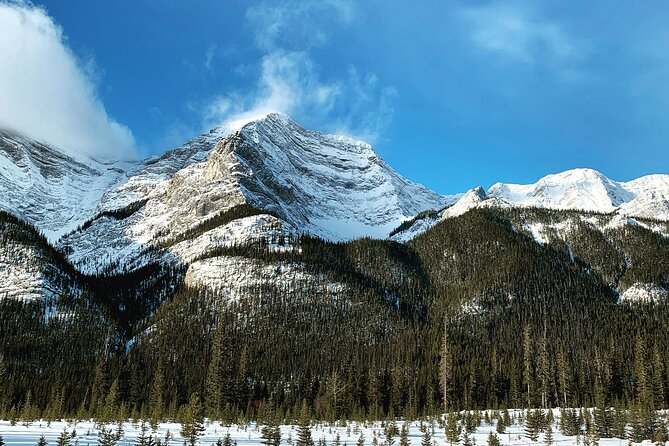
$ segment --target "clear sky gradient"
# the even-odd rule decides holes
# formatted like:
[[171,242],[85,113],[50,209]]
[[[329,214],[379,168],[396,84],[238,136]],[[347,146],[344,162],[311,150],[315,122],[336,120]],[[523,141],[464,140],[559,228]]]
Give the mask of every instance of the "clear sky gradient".
[[62,33],[60,39],[93,89],[105,117],[132,133],[132,150],[140,156],[153,155],[180,144],[209,127],[230,118],[272,110],[283,111],[308,128],[349,134],[370,141],[380,155],[400,173],[441,193],[457,193],[479,185],[487,188],[495,182],[533,182],[547,174],[578,167],[591,167],[618,181],[669,170],[669,1],[529,1],[525,2],[350,0],[276,2],[172,0],[123,1],[55,0],[35,2]]

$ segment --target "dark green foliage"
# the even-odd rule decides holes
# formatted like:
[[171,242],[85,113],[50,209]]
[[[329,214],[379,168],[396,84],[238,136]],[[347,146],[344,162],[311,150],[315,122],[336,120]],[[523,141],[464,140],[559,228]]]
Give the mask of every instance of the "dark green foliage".
[[195,393],[191,395],[188,403],[184,409],[182,424],[181,436],[186,440],[187,444],[193,446],[197,444],[199,437],[205,432],[204,423],[204,416],[202,407],[198,393]]
[[[522,228],[523,217],[549,225],[583,214],[530,210],[474,210],[460,217],[446,220],[408,244],[366,239],[334,244],[310,236],[259,241],[246,245],[220,248],[201,257],[225,256],[244,265],[248,285],[232,297],[225,291],[181,285],[185,267],[150,265],[127,274],[81,277],[37,232],[7,215],[2,222],[0,248],[11,239],[42,247],[45,264],[57,265],[70,276],[61,280],[81,285],[79,294],[57,296],[58,311],[68,317],[48,317],[53,302],[20,302],[0,298],[0,355],[5,358],[0,386],[0,407],[17,419],[31,390],[31,403],[37,414],[48,412],[50,418],[77,414],[114,418],[123,409],[157,421],[175,417],[194,393],[202,395],[205,415],[226,420],[296,418],[304,401],[311,419],[412,417],[440,413],[446,401],[448,410],[517,407],[597,407],[591,424],[599,435],[621,431],[624,414],[610,409],[634,406],[640,400],[638,436],[650,437],[656,430],[651,411],[667,405],[667,357],[661,353],[669,351],[669,303],[618,304],[618,289],[640,281],[667,285],[669,242],[641,226],[610,230],[603,236],[586,223],[575,225],[564,239],[548,234],[549,244],[537,244]],[[261,211],[243,207],[221,214],[181,237],[190,237],[241,216],[256,215]],[[582,431],[578,414],[569,411],[563,416],[561,430],[571,436]],[[298,268],[309,280],[287,275],[277,282],[263,270]],[[469,432],[479,424],[472,412],[463,421]],[[268,243],[297,249],[268,249]],[[498,419],[499,433],[507,423]]]
[[97,220],[101,218],[106,217],[112,218],[118,220],[122,220],[128,218],[141,209],[146,205],[147,200],[139,200],[128,205],[122,208],[102,212],[96,215],[91,219],[84,222],[78,230],[84,230],[88,228]]
[[297,434],[297,439],[296,446],[314,446],[314,443],[312,437],[310,425],[311,424],[306,399],[301,406],[300,416]]
[[182,241],[195,238],[208,231],[224,225],[238,219],[245,218],[257,215],[269,215],[277,217],[277,214],[271,211],[267,211],[258,209],[249,204],[243,203],[221,212],[209,218],[203,222],[164,241],[158,245],[162,248],[166,248]]

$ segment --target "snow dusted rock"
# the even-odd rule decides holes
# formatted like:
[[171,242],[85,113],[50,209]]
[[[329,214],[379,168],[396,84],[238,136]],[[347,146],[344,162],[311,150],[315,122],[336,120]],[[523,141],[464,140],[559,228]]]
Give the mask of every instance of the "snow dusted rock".
[[61,292],[66,291],[73,295],[79,292],[70,274],[62,269],[54,262],[52,250],[41,237],[23,223],[5,215],[0,215],[0,299],[35,300],[56,298]]
[[[240,124],[236,130],[229,126],[217,129],[156,160],[146,162],[143,168],[129,175],[128,181],[114,190],[104,194],[99,210],[111,210],[136,205],[134,212],[123,212],[123,219],[103,215],[81,231],[66,236],[59,244],[70,253],[70,259],[83,270],[92,271],[111,266],[141,266],[140,257],[153,247],[170,246],[169,251],[183,262],[217,246],[234,244],[269,235],[306,233],[337,241],[367,236],[384,237],[405,219],[425,209],[444,207],[448,199],[403,178],[380,159],[368,144],[345,137],[312,132],[301,127],[284,115],[273,113],[256,120]],[[169,241],[224,213],[242,205],[252,205],[263,218],[245,221],[245,229],[237,231],[225,227],[210,229],[216,231],[190,243],[188,248],[170,245]]]
[[666,300],[669,295],[669,292],[664,288],[652,283],[636,283],[624,291],[620,297],[620,303],[654,303],[662,300]]
[[669,220],[669,175],[651,175],[628,182],[617,182],[592,169],[575,169],[557,174],[549,175],[530,185],[521,185],[497,183],[488,190],[488,195],[513,205],[554,209],[582,210],[603,213],[614,212],[633,217],[664,220]]
[[196,261],[190,265],[185,280],[186,285],[194,285],[203,286],[219,292],[224,295],[228,294],[230,300],[239,300],[240,296],[248,295],[248,289],[257,288],[262,285],[274,287],[281,290],[288,295],[304,286],[313,286],[317,284],[326,288],[327,292],[332,295],[345,289],[345,284],[332,282],[305,270],[302,265],[284,262],[270,263],[239,257],[214,257]]
[[[532,184],[526,185],[496,183],[486,192],[480,187],[468,191],[454,204],[441,212],[441,218],[454,218],[474,208],[489,207],[511,207],[542,208],[558,210],[588,211],[603,214],[614,214],[617,218],[612,221],[607,221],[606,225],[611,226],[623,224],[641,224],[634,218],[665,221],[669,221],[669,175],[650,175],[628,182],[617,182],[592,169],[575,169],[557,174],[549,175]],[[393,236],[393,239],[403,241],[413,238],[439,222],[439,218],[431,218],[416,222],[411,228]]]
[[114,162],[106,163],[86,158],[75,159],[50,146],[34,141],[11,132],[0,130],[0,209],[19,217],[36,226],[53,242],[64,234],[73,230],[94,214],[104,192],[122,181],[124,163]]

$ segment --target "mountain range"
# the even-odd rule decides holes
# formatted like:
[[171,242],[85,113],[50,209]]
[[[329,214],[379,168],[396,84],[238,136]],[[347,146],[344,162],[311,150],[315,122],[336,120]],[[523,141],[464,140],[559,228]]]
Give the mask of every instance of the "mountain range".
[[[316,412],[341,378],[349,395],[339,410],[346,414],[375,407],[384,414],[434,410],[435,401],[452,401],[453,407],[518,407],[527,376],[520,374],[528,344],[518,334],[526,330],[554,365],[567,347],[572,403],[580,407],[593,402],[597,374],[590,371],[604,363],[621,384],[609,392],[621,401],[632,399],[634,337],[619,333],[636,333],[648,343],[666,342],[669,277],[669,175],[651,175],[627,182],[616,182],[589,168],[549,175],[530,185],[500,184],[445,196],[401,177],[364,142],[305,129],[284,114],[271,113],[256,119],[224,124],[160,156],[140,161],[105,161],[73,155],[10,131],[0,131],[0,357],[9,358],[7,391],[0,391],[0,408],[20,404],[29,389],[45,407],[54,399],[53,385],[67,392],[69,412],[81,407],[95,414],[114,378],[120,380],[121,399],[137,410],[152,400],[156,386],[166,389],[158,405],[183,404],[193,392],[208,392],[211,377],[233,376],[215,407],[254,412],[262,400],[293,407],[306,399]],[[458,363],[450,365],[452,390],[444,390],[439,364],[450,358]],[[373,404],[362,386],[380,386],[389,395]]]

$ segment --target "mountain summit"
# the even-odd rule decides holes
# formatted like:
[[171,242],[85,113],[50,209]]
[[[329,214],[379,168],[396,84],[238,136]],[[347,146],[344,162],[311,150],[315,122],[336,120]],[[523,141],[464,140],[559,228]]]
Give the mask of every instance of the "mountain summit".
[[57,149],[8,132],[0,132],[0,181],[1,209],[37,226],[83,272],[131,270],[165,256],[182,264],[218,247],[236,245],[263,238],[307,234],[335,242],[365,237],[410,240],[446,218],[452,218],[478,207],[534,207],[618,214],[636,218],[669,220],[669,175],[652,175],[628,182],[616,182],[591,169],[577,169],[546,176],[533,184],[523,185],[497,183],[486,191],[479,187],[461,195],[442,196],[402,177],[378,157],[370,145],[354,139],[307,130],[282,113],[270,113],[261,117],[224,124],[158,157],[142,161],[104,163],[87,158],[75,159]]

